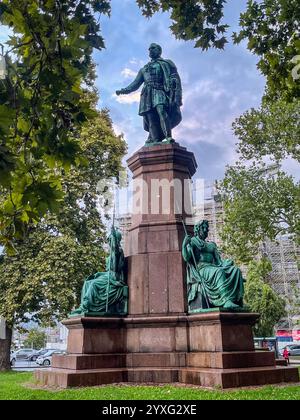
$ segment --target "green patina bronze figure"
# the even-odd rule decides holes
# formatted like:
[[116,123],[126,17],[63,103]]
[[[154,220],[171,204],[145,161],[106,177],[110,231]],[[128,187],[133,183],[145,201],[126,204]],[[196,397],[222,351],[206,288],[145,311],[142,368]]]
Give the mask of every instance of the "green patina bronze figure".
[[216,308],[234,311],[243,310],[244,280],[240,269],[234,265],[233,260],[222,260],[217,247],[216,243],[206,241],[209,230],[209,222],[205,220],[194,226],[194,236],[186,235],[183,244],[182,252],[183,257],[187,264],[187,277],[188,295],[189,313],[193,313],[210,310]]
[[141,95],[139,113],[144,119],[144,129],[150,134],[145,145],[151,145],[155,143],[170,143],[175,141],[172,138],[172,129],[180,123],[182,119],[180,107],[182,106],[182,90],[181,81],[175,65],[172,61],[161,58],[162,49],[158,44],[150,44],[149,53],[151,61],[140,70],[135,80],[126,88],[116,91],[116,95],[128,94],[135,91],[144,83]]
[[81,303],[79,308],[71,313],[70,316],[106,316],[115,315],[122,316],[127,315],[128,295],[128,287],[125,280],[125,260],[123,251],[121,247],[121,241],[122,237],[120,232],[112,226],[110,237],[109,235],[110,254],[106,259],[106,272],[99,272],[88,277],[84,283],[81,296]]

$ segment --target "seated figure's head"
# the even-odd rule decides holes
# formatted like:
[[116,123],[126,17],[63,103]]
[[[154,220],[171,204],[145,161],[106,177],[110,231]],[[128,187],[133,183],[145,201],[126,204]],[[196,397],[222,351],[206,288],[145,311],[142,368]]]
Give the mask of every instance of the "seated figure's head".
[[152,43],[149,48],[149,54],[150,58],[155,59],[159,58],[161,56],[162,52],[162,47],[159,45],[155,43]]
[[203,220],[203,221],[197,223],[194,227],[194,232],[195,236],[199,236],[200,238],[204,240],[208,237],[209,229],[209,223],[207,220]]

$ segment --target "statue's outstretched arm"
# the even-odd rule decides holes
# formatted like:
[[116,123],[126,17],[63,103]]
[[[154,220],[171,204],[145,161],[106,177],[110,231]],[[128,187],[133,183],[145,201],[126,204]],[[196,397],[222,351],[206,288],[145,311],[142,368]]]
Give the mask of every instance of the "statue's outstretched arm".
[[116,93],[117,95],[128,94],[133,92],[139,89],[139,87],[143,84],[144,80],[144,78],[142,70],[140,70],[135,80],[128,86],[127,87],[120,90],[117,90]]

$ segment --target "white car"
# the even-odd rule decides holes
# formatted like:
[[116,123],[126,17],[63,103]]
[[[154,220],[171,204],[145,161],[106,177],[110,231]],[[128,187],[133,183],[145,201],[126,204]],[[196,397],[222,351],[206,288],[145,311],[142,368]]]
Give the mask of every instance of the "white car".
[[14,366],[17,360],[31,360],[31,357],[34,355],[35,351],[34,349],[24,348],[22,349],[21,349],[11,353],[10,358],[11,365]]
[[59,350],[51,350],[49,351],[43,355],[38,357],[36,361],[36,363],[42,366],[51,366],[52,359],[52,355],[55,354],[63,354],[66,352]]

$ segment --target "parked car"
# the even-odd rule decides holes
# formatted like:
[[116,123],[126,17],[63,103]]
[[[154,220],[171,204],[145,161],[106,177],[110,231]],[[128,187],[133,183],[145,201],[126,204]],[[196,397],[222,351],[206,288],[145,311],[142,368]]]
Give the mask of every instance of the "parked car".
[[[289,356],[293,357],[294,356],[300,356],[300,343],[299,345],[295,344],[291,344],[284,347],[288,350],[289,353]],[[282,349],[281,354],[282,355],[284,350],[285,349]]]
[[42,349],[38,350],[33,350],[33,352],[31,356],[29,358],[30,361],[36,361],[38,357],[43,355],[47,353],[47,352],[52,349]]
[[11,356],[11,365],[13,366],[17,360],[30,360],[30,357],[34,354],[35,350],[34,349],[22,348],[24,349],[17,350],[17,351],[12,353]]
[[43,355],[42,355],[37,358],[36,363],[42,366],[51,366],[52,358],[53,354],[63,354],[66,352],[59,350],[51,350],[49,351]]

